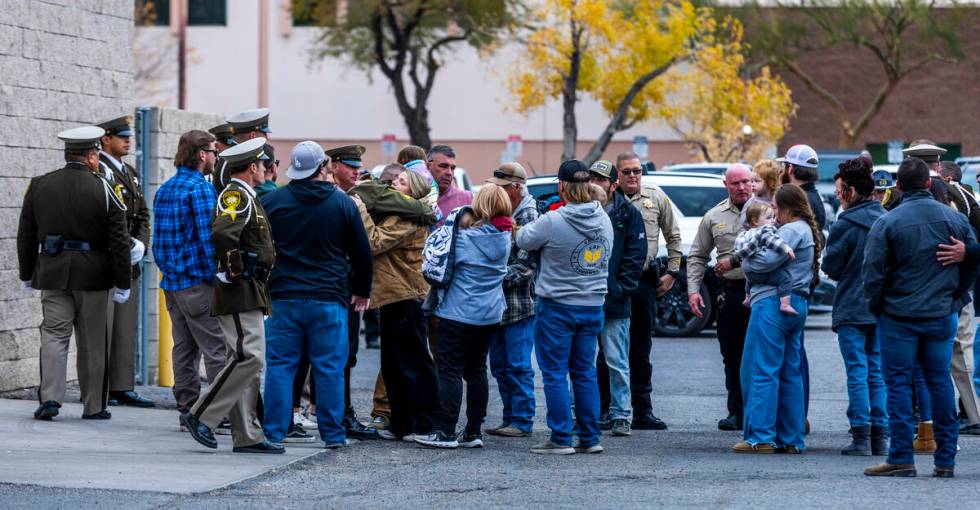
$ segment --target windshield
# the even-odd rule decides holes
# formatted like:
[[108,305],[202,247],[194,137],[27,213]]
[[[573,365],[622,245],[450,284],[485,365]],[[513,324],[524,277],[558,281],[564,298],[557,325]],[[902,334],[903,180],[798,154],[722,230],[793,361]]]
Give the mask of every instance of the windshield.
[[[727,198],[727,190],[723,187],[706,187],[667,185],[660,186],[684,217],[701,217],[710,209]],[[558,201],[557,191],[558,185],[557,181],[549,183],[533,184],[528,186],[528,191],[539,201],[540,209],[546,211],[548,206],[552,203]]]

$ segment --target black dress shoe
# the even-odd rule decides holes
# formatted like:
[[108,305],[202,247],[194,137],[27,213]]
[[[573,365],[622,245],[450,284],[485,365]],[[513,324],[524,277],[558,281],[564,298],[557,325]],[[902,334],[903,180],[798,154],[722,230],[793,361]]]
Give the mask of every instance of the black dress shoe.
[[103,410],[97,413],[91,414],[82,414],[82,419],[97,420],[106,420],[111,419],[111,413],[107,409],[103,409]]
[[155,407],[155,402],[140,395],[134,391],[130,390],[128,391],[110,392],[110,406],[111,404],[111,400],[116,400],[118,405],[129,406],[143,408],[151,408]]
[[238,453],[278,454],[283,454],[285,451],[284,447],[280,444],[268,442],[267,440],[253,445],[239,447],[237,446],[233,447],[233,452]]
[[362,439],[381,439],[376,428],[372,427],[366,426],[357,419],[355,414],[348,414],[344,419],[342,423],[346,431],[346,436],[349,438]]
[[197,442],[206,447],[213,449],[217,449],[217,442],[210,429],[206,424],[200,422],[198,418],[191,413],[186,413],[181,415],[180,419],[181,423],[185,426],[190,434]]
[[737,431],[742,430],[742,422],[741,418],[733,414],[729,414],[725,419],[719,420],[718,425],[718,430],[731,431]]
[[51,421],[53,417],[58,416],[61,404],[55,401],[45,401],[34,411],[34,418],[38,420]]
[[667,430],[667,424],[655,416],[651,414],[646,416],[642,416],[634,419],[630,427],[634,430]]

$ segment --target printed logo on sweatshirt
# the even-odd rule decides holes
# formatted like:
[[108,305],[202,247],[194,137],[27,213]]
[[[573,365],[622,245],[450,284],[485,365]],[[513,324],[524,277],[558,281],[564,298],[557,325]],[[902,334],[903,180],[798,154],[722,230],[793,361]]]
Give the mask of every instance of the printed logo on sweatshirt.
[[581,275],[592,275],[596,274],[605,268],[607,264],[609,252],[608,242],[603,236],[595,239],[582,241],[573,251],[570,260],[572,269],[577,273]]

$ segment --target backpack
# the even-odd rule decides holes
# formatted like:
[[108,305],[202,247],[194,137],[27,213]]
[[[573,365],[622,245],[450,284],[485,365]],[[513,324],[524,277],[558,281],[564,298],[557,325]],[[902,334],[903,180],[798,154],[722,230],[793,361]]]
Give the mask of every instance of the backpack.
[[462,206],[453,210],[448,216],[444,225],[435,229],[429,236],[423,250],[422,275],[433,289],[444,289],[449,287],[453,275],[456,241],[460,227],[457,219],[464,214],[472,211],[470,206]]

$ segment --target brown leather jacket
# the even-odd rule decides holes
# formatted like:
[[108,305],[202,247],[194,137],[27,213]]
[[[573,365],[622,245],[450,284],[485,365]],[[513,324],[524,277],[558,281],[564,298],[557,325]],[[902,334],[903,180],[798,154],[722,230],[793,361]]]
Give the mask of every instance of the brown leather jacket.
[[371,217],[361,200],[355,198],[369,241],[373,257],[373,280],[370,307],[377,308],[388,304],[411,299],[424,300],[430,288],[422,276],[422,253],[428,234],[427,228],[397,216],[388,216],[376,224]]

